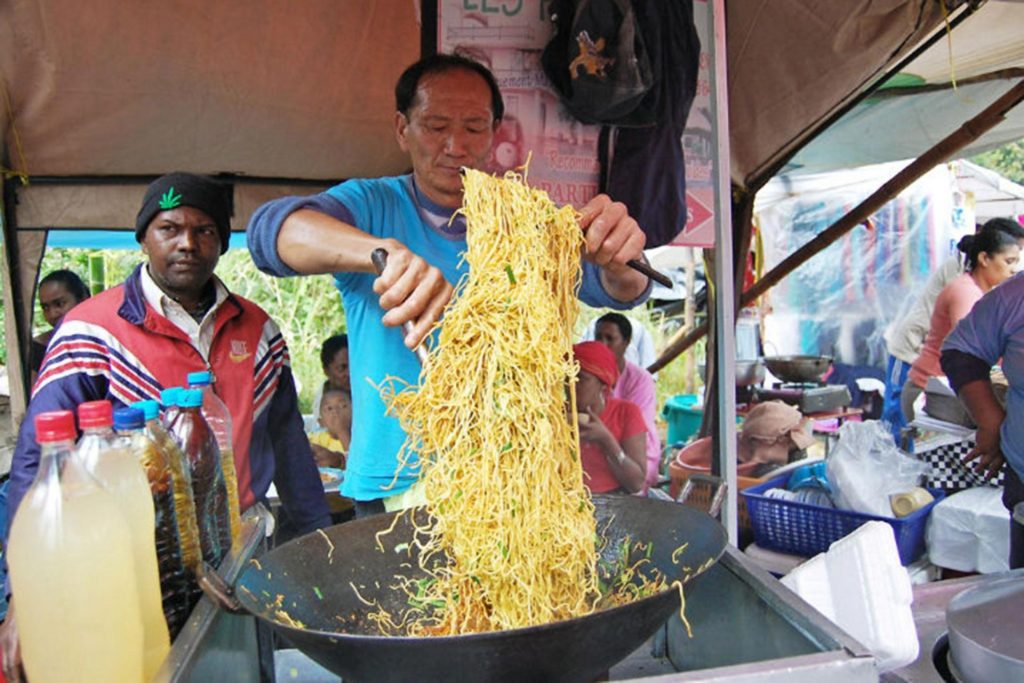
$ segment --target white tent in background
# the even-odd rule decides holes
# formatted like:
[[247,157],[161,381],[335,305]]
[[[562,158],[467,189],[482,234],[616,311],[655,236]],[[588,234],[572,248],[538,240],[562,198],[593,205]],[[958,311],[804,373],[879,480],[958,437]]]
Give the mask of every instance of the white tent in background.
[[1024,216],[1024,186],[1011,181],[998,173],[966,160],[958,160],[951,163],[951,167],[955,175],[956,186],[964,193],[964,205],[973,209],[976,223],[981,223],[993,217],[1016,217]]

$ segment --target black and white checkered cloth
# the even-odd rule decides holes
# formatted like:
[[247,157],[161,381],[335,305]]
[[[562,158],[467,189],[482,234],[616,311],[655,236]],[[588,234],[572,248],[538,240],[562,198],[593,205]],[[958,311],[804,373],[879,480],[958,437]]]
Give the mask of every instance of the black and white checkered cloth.
[[931,465],[932,469],[927,485],[932,488],[939,488],[948,492],[981,486],[1003,486],[1003,472],[993,479],[987,479],[974,471],[975,461],[967,462],[963,460],[974,446],[974,441],[969,439],[938,447],[918,454],[919,458]]

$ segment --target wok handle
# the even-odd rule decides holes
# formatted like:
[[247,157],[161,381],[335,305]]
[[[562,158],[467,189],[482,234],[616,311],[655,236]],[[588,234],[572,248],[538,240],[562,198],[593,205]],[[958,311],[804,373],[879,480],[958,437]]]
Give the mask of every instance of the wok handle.
[[239,614],[247,613],[235,595],[234,588],[225,581],[207,562],[202,561],[197,569],[197,582],[203,593],[219,608],[230,613]]
[[720,477],[699,473],[694,473],[689,475],[682,489],[676,498],[676,502],[681,503],[685,503],[693,491],[696,482],[708,485],[714,492],[707,512],[712,517],[717,519],[729,485]]
[[[386,267],[388,255],[388,252],[382,248],[376,248],[371,253],[371,261],[378,276],[381,275]],[[424,344],[421,343],[413,350],[419,360],[421,365],[426,365],[428,354]],[[411,332],[412,326],[411,322],[402,323],[402,328],[403,334],[407,335]]]

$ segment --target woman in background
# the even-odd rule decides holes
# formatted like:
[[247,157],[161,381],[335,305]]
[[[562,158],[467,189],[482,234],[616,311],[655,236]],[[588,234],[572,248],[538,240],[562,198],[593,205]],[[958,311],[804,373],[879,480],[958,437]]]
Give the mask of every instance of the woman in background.
[[83,280],[75,273],[65,268],[51,272],[41,279],[38,290],[38,299],[43,315],[51,329],[33,338],[30,353],[30,361],[31,381],[34,385],[50,339],[66,313],[79,303],[90,297],[90,290]]
[[944,375],[940,363],[940,349],[946,337],[959,321],[967,315],[983,295],[1012,276],[1016,271],[1024,235],[1024,227],[1012,220],[996,217],[985,223],[979,231],[960,240],[957,248],[964,253],[966,270],[943,288],[935,302],[929,330],[919,356],[912,366],[901,396],[901,409],[908,423],[914,419],[914,403],[925,388],[930,377]]
[[576,390],[576,408],[579,425],[581,459],[584,475],[584,484],[594,493],[626,492],[635,493],[644,488],[646,472],[646,428],[643,417],[635,404],[611,397],[611,393],[619,374],[616,357],[608,347],[598,342],[583,342],[573,346],[574,357],[581,367]]

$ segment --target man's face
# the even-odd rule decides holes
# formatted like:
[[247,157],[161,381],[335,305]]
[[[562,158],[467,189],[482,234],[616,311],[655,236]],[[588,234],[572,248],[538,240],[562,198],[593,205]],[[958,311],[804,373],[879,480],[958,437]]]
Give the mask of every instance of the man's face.
[[342,389],[346,391],[350,391],[349,359],[349,353],[347,348],[342,348],[337,351],[328,365],[323,366],[323,369],[330,385],[335,388]]
[[64,315],[79,302],[62,282],[53,281],[42,284],[39,288],[38,299],[44,317],[51,327],[56,327]]
[[629,345],[622,335],[620,328],[616,324],[609,322],[602,322],[597,325],[595,329],[595,340],[607,346],[614,354],[618,360],[622,360]]
[[414,103],[407,116],[400,112],[396,113],[396,135],[401,149],[410,155],[417,184],[430,200],[442,206],[454,208],[462,204],[462,179],[460,173],[462,167],[481,168],[491,148],[497,123],[494,119],[491,104],[491,92],[485,80],[473,71],[458,69],[429,75],[420,78]]
[[155,282],[169,295],[197,298],[211,278],[220,256],[221,241],[215,222],[204,212],[193,207],[184,206],[158,213],[147,227],[141,243],[143,252],[149,257],[149,271]]

